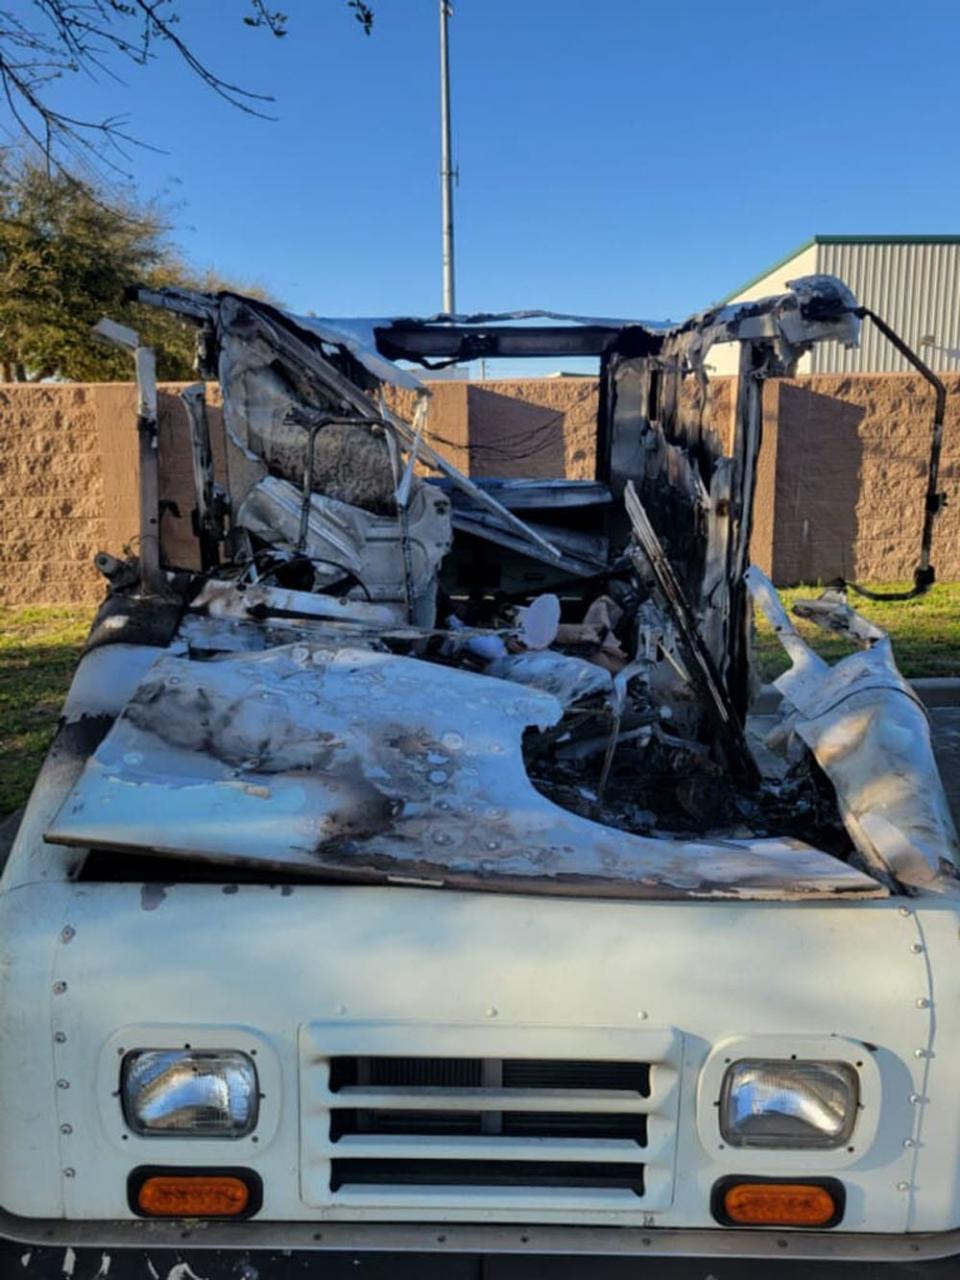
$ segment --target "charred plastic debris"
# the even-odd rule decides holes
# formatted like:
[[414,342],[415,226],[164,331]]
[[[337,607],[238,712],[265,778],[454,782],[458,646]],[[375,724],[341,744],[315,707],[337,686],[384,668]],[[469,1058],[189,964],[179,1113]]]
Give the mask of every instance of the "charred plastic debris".
[[[352,322],[299,319],[239,295],[137,290],[139,301],[173,311],[197,324],[201,377],[220,381],[226,437],[226,476],[216,478],[202,382],[182,393],[191,427],[201,572],[163,563],[156,475],[156,397],[149,360],[130,333],[106,324],[103,335],[134,350],[140,379],[143,518],[139,563],[100,557],[111,588],[91,645],[147,645],[121,713],[87,762],[47,833],[47,840],[120,855],[143,854],[328,878],[617,896],[866,897],[922,887],[951,891],[958,845],[932,755],[925,714],[892,662],[889,641],[834,593],[804,607],[804,615],[864,646],[831,668],[809,651],[748,554],[765,378],[788,374],[815,341],[857,342],[861,314],[845,285],[830,277],[808,277],[779,297],[713,311],[675,327],[543,315]],[[397,363],[528,355],[601,357],[596,481],[474,481],[456,471],[424,438],[428,391]],[[769,618],[794,665],[778,682],[784,709],[765,742],[749,721],[752,599]],[[708,355],[715,342],[741,343],[739,392],[729,441],[705,424]],[[385,407],[383,383],[411,391],[416,406],[409,423]],[[682,379],[696,380],[698,410],[681,402]]]

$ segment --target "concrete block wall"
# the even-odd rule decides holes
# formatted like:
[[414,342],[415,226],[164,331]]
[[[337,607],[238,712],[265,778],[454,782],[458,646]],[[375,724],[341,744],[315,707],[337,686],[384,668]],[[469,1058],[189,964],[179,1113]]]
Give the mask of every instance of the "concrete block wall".
[[[599,395],[598,379],[585,377],[502,380],[468,384],[469,449],[470,475],[512,478],[549,478],[594,479],[596,464],[596,425]],[[737,380],[724,378],[711,380],[704,395],[692,378],[681,384],[680,413],[695,419],[702,410],[704,424],[729,444]]]
[[102,465],[96,415],[96,388],[88,385],[44,385],[0,384],[0,604],[65,603],[91,603],[101,595],[91,557],[105,544],[107,528]]
[[[917,559],[933,399],[925,383],[911,374],[816,375],[764,384],[764,442],[758,466],[753,558],[781,584],[845,577],[878,582],[909,578]],[[122,384],[0,384],[0,604],[95,603],[103,596],[103,582],[91,563],[97,550],[119,553],[136,539],[139,526],[135,387]],[[598,393],[596,378],[551,378],[473,383],[435,382],[424,437],[462,470],[474,475],[591,478],[594,471],[594,425]],[[177,506],[163,515],[163,544],[170,563],[198,567],[190,526],[194,486],[186,416],[178,394],[183,384],[165,384],[160,388],[161,498]],[[951,375],[940,483],[951,499],[935,533],[934,562],[941,580],[960,579],[960,375]],[[703,410],[705,423],[729,442],[737,380],[714,378]],[[217,387],[207,390],[215,463],[223,480],[223,428]],[[699,388],[688,378],[681,397],[684,413],[699,414]],[[409,418],[413,397],[402,392],[387,397],[392,408]]]
[[[824,581],[840,576],[866,582],[910,580],[918,557],[935,398],[927,383],[914,374],[823,375],[768,382],[765,387],[764,442],[758,479],[756,557],[778,584]],[[947,506],[935,524],[933,559],[940,580],[960,579],[960,375],[944,375],[948,393],[939,487],[948,494]]]
[[599,382],[594,377],[490,380],[468,385],[469,449],[470,475],[509,478],[593,478],[595,465],[595,437]]

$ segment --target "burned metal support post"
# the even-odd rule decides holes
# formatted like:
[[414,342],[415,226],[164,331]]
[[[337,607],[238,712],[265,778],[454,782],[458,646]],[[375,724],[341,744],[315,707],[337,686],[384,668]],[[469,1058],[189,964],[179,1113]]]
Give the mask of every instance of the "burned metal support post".
[[744,342],[741,348],[734,437],[732,455],[735,460],[730,498],[733,515],[730,526],[729,569],[727,577],[729,604],[727,615],[729,631],[724,649],[727,659],[726,669],[722,671],[726,688],[739,715],[745,717],[749,699],[749,654],[751,615],[746,603],[744,576],[750,564],[750,547],[757,468],[762,436],[763,408],[763,375],[766,354],[761,344]]
[[196,501],[195,532],[199,545],[202,570],[207,571],[219,563],[218,547],[223,534],[214,480],[212,449],[207,415],[204,384],[200,382],[190,385],[181,392],[180,397],[186,409],[190,426],[191,448]]
[[94,328],[94,335],[101,340],[129,351],[134,360],[138,392],[138,408],[137,427],[139,446],[140,526],[139,551],[142,593],[147,596],[161,594],[165,585],[160,563],[159,512],[159,483],[157,441],[157,427],[158,415],[155,354],[152,348],[140,346],[138,332],[104,318]]
[[760,776],[735,709],[732,705],[701,634],[694,614],[680,583],[640,500],[632,481],[628,481],[625,490],[625,502],[637,542],[652,571],[665,602],[673,617],[690,661],[690,674],[718,736],[720,746],[732,775],[753,786],[759,785]]

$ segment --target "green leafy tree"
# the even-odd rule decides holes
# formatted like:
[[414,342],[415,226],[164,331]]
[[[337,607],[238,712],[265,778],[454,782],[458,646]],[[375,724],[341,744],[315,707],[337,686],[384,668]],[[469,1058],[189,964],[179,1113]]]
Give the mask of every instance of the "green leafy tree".
[[7,381],[59,377],[75,380],[125,380],[131,376],[129,356],[91,338],[91,328],[104,314],[132,327],[157,351],[159,377],[167,379],[192,378],[195,329],[170,315],[123,301],[129,284],[178,285],[214,291],[225,287],[265,296],[262,289],[246,284],[229,284],[212,273],[200,274],[187,267],[178,251],[168,242],[161,210],[129,198],[121,203],[107,201],[96,189],[66,174],[32,164],[0,164],[0,378]]

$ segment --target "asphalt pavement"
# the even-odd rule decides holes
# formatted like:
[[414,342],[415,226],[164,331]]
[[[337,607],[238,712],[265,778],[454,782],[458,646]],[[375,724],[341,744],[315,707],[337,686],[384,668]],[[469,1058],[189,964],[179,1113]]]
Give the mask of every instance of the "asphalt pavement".
[[929,708],[933,733],[934,748],[945,790],[949,799],[956,824],[960,829],[960,706],[939,706]]

